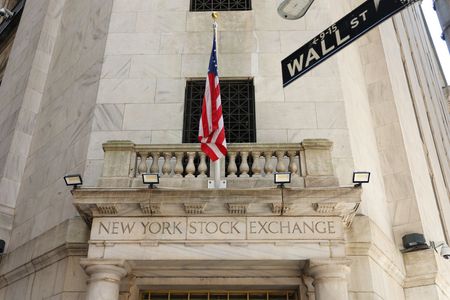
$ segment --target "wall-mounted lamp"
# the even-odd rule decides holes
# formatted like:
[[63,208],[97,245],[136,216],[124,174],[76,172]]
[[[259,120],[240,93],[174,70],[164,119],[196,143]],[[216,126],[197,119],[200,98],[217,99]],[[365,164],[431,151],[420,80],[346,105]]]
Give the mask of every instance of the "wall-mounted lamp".
[[291,20],[295,20],[300,18],[304,16],[314,1],[315,0],[286,0],[282,2],[278,8],[278,12],[280,16],[286,19]]
[[67,186],[73,186],[74,189],[78,187],[78,186],[83,184],[83,183],[81,175],[77,174],[73,175],[68,175],[64,176],[64,180]]
[[357,187],[361,186],[364,183],[369,183],[370,179],[370,172],[353,172],[353,182],[356,188]]
[[404,249],[402,252],[409,252],[427,249],[429,248],[426,242],[424,235],[420,233],[409,233],[411,234],[407,234],[402,237],[402,241]]
[[450,259],[450,247],[444,242],[438,242],[430,241],[430,246],[437,252],[439,247],[440,249],[441,247],[440,254],[441,256],[446,259]]
[[159,184],[159,174],[142,174],[142,179],[144,184],[148,184],[150,189],[153,189],[155,184]]
[[291,173],[289,172],[276,172],[278,173],[274,173],[274,183],[278,185],[279,187],[283,187],[285,186],[283,185],[291,182]]

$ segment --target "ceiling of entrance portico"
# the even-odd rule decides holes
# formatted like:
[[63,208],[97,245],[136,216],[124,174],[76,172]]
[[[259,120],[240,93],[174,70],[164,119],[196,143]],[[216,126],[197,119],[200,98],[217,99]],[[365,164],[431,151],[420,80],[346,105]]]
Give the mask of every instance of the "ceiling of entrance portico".
[[294,276],[299,276],[305,266],[306,261],[295,261],[291,260],[281,261],[262,261],[258,260],[250,261],[212,261],[208,260],[196,261],[151,261],[129,261],[129,264],[135,276],[165,277],[166,276],[181,276],[185,277],[194,276],[210,277],[219,276],[263,276],[285,276],[289,277]]

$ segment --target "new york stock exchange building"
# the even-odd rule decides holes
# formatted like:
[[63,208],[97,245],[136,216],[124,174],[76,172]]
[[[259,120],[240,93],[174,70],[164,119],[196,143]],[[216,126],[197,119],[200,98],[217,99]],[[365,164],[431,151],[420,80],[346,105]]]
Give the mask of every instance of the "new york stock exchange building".
[[[449,101],[443,71],[437,59],[419,3],[412,3],[337,53],[284,86],[281,61],[312,40],[315,48],[288,64],[291,75],[307,68],[351,39],[336,22],[364,3],[360,0],[283,1],[279,0],[21,0],[2,2],[14,12],[0,27],[2,44],[9,41],[8,60],[0,86],[0,236],[3,246],[0,265],[0,299],[97,300],[398,300],[450,299],[450,148]],[[199,125],[213,40],[212,10],[218,12],[217,48],[223,119],[227,143],[227,154],[219,160],[220,167],[205,154],[198,143]],[[352,30],[369,20],[370,10],[350,16]],[[329,44],[329,35],[337,44]]]

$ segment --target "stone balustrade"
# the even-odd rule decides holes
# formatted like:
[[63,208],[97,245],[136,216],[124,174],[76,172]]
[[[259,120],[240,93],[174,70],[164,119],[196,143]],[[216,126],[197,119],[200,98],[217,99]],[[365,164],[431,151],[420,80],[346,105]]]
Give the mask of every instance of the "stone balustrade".
[[[299,144],[277,144],[273,145],[269,144],[230,144],[225,167],[225,176],[230,178],[243,177],[243,178],[264,176],[273,174],[273,172],[285,172],[289,171],[295,176],[299,176],[299,160],[301,148]],[[131,170],[131,176],[137,176],[143,173],[158,173],[163,177],[185,177],[192,178],[196,177],[207,178],[210,170],[210,162],[206,155],[202,152],[198,144],[184,144],[176,147],[172,145],[138,145],[135,147],[136,155],[136,166],[135,171]]]
[[[332,143],[327,140],[320,139],[316,140],[305,140],[301,143],[277,144],[228,144],[228,156],[222,160],[221,176],[230,180],[239,179],[268,179],[273,182],[273,172],[291,172],[293,180],[297,185],[318,186],[336,186],[338,182],[335,178],[331,158],[331,151]],[[159,145],[153,145],[135,144],[129,141],[109,141],[103,145],[105,156],[103,174],[99,186],[115,186],[120,187],[137,186],[142,173],[158,173],[163,180],[172,182],[176,179],[195,179],[200,180],[209,178],[213,167],[209,159],[201,150],[199,144]]]

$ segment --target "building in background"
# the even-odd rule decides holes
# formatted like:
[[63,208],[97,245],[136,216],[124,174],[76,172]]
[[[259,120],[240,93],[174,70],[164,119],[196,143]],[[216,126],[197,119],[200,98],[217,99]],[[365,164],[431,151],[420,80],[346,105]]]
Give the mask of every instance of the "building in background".
[[20,19],[25,1],[11,0],[4,0],[0,2],[0,8],[7,9],[14,14],[11,16],[3,15],[5,16],[0,16],[0,78],[0,83],[3,76],[10,53],[15,35]]
[[443,31],[442,32],[442,37],[446,42],[450,53],[450,1],[446,0],[434,0],[433,4],[437,14]]
[[[315,1],[302,19],[286,21],[276,13],[280,1],[264,0],[207,1],[203,0],[27,0],[0,88],[0,239],[6,240],[6,251],[0,263],[0,299],[274,299],[450,299],[450,261],[439,254],[450,240],[450,133],[447,100],[441,87],[446,85],[418,5],[406,9],[284,89],[282,87],[280,61],[362,2],[349,0]],[[195,142],[212,37],[211,5],[219,11],[219,69],[229,153],[221,171],[228,188],[219,190],[207,189],[211,167]],[[437,246],[405,251],[401,237],[417,232]],[[274,171],[292,172],[292,182],[279,189],[273,182]],[[71,191],[64,184],[63,175],[79,173],[84,185]],[[161,179],[155,190],[142,183],[142,173],[160,173]],[[352,176],[354,171],[371,171],[370,183],[354,186]]]

